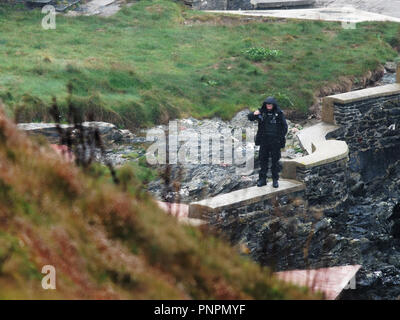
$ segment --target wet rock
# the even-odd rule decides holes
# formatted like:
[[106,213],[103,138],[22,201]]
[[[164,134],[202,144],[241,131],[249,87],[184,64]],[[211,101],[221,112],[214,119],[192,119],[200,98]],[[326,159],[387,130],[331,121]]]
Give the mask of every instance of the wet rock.
[[400,203],[397,203],[392,210],[392,212],[388,218],[388,219],[392,224],[391,229],[391,233],[394,238],[400,239]]
[[364,187],[364,183],[361,181],[360,181],[352,187],[351,188],[350,190],[352,195],[358,197],[356,196],[360,196],[364,195],[365,192]]
[[384,66],[386,70],[387,71],[391,73],[395,73],[396,71],[396,63],[394,62],[386,62]]

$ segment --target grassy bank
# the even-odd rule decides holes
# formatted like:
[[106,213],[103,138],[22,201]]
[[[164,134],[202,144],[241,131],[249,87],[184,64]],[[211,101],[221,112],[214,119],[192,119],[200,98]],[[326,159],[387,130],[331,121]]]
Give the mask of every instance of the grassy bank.
[[[317,298],[305,290],[282,283],[273,277],[269,269],[263,268],[238,254],[236,250],[220,239],[206,232],[192,227],[179,225],[174,217],[166,215],[139,186],[134,173],[125,168],[117,173],[121,183],[115,186],[96,167],[83,172],[76,167],[64,162],[43,140],[33,141],[18,131],[13,123],[0,112],[0,162],[3,168],[0,172],[0,299],[253,299],[300,299]],[[43,290],[41,283],[44,276],[41,272],[43,265],[53,265],[56,270],[56,290]]]
[[[0,6],[0,98],[10,107],[7,111],[10,116],[17,109],[20,121],[48,120],[47,109],[54,95],[65,108],[68,82],[74,87],[75,104],[87,113],[94,111],[95,118],[112,122],[131,129],[167,121],[171,117],[186,116],[203,117],[220,116],[225,119],[246,106],[257,107],[266,95],[275,94],[284,107],[306,112],[319,88],[334,82],[341,76],[361,77],[366,71],[375,69],[378,64],[394,58],[398,54],[391,47],[398,44],[399,23],[360,23],[355,30],[344,30],[339,23],[329,22],[265,19],[248,22],[239,17],[229,17],[187,10],[177,3],[166,0],[142,0],[124,8],[112,18],[56,16],[56,30],[44,30],[41,26],[42,15],[39,10],[29,11],[12,9],[6,6]],[[277,57],[248,55],[244,52],[252,47],[279,50]]]

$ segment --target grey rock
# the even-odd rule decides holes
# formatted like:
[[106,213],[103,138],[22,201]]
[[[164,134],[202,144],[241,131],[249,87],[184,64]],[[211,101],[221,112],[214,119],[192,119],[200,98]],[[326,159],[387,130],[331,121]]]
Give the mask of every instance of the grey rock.
[[[118,129],[116,126],[110,123],[102,122],[84,122],[82,124],[84,128],[89,129],[95,129],[99,130],[100,135],[103,140],[106,144],[111,144],[115,143],[120,142],[125,138],[130,138],[132,134],[126,130],[123,131]],[[29,134],[42,135],[46,137],[52,143],[60,143],[60,138],[59,133],[57,128],[57,124],[53,123],[20,123],[16,126],[21,130],[23,130]],[[61,124],[60,126],[62,130],[71,129],[73,128],[73,125]],[[75,135],[75,130],[73,130],[71,135]]]
[[387,71],[391,73],[395,73],[396,71],[396,63],[394,62],[386,62],[384,66]]

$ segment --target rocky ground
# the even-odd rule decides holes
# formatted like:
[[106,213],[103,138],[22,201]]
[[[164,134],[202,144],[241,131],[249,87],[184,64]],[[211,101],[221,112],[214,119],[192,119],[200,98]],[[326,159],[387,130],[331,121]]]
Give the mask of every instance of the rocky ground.
[[[228,164],[221,159],[220,164],[198,164],[183,163],[179,165],[171,165],[169,177],[171,181],[175,181],[174,186],[167,183],[161,178],[154,181],[149,184],[149,191],[159,199],[174,202],[181,202],[185,203],[228,192],[244,188],[255,185],[258,178],[258,155],[259,147],[254,145],[254,139],[245,140],[246,136],[242,136],[242,141],[247,141],[237,149],[243,151],[246,147],[250,150],[254,150],[254,170],[249,174],[241,174],[236,171],[244,165],[235,165],[235,158],[233,158],[232,164]],[[182,132],[185,130],[193,130],[197,132],[215,132],[216,135],[223,136],[222,132],[227,129],[233,133],[243,131],[247,128],[251,128],[255,135],[257,128],[257,122],[251,122],[247,119],[247,115],[251,110],[245,109],[236,114],[231,121],[226,122],[216,118],[203,120],[199,120],[192,118],[179,120],[178,126]],[[282,152],[282,157],[287,158],[295,158],[303,156],[305,152],[301,147],[297,138],[297,134],[302,128],[299,124],[295,124],[288,120],[289,132],[288,130],[286,148]],[[223,155],[222,141],[221,143],[220,155]],[[161,172],[167,170],[166,166],[160,168]],[[238,138],[231,134],[233,141]],[[159,128],[166,130],[166,126],[160,126]],[[194,142],[198,146],[198,142]]]

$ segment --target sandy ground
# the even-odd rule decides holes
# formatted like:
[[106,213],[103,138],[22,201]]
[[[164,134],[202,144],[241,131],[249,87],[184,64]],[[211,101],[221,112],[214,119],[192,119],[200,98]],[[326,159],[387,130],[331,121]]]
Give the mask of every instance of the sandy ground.
[[316,6],[321,7],[331,7],[352,6],[357,9],[386,15],[395,17],[400,18],[400,0],[317,0]]

